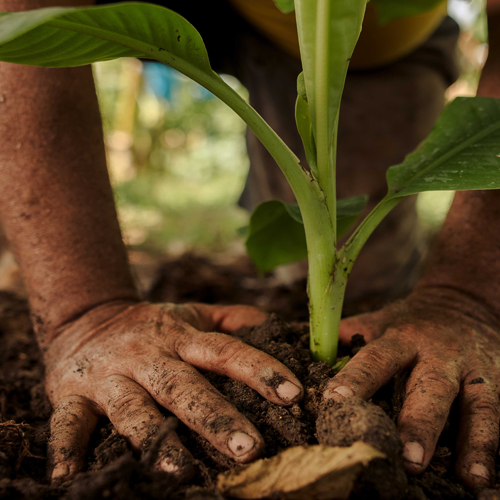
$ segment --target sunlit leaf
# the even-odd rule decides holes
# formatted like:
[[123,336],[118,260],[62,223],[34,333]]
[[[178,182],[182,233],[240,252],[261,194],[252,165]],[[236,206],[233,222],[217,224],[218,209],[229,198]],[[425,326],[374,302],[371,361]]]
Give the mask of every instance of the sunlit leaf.
[[426,191],[457,190],[480,190],[500,188],[500,99],[477,97],[475,98],[457,98],[444,110],[431,133],[418,148],[399,165],[390,168],[387,173],[390,199]]
[[[323,134],[331,140],[336,121],[348,66],[360,33],[366,5],[366,0],[338,0],[326,2],[305,0],[295,0],[295,5],[301,54],[306,92],[311,115],[312,124],[317,144],[319,144],[318,134]],[[318,11],[325,6],[325,12]]]
[[132,2],[107,6],[76,8],[48,8],[16,13],[0,13],[0,61],[39,66],[54,67],[76,66],[123,57],[135,57],[158,59],[195,79],[202,72],[210,78],[220,78],[212,71],[203,41],[194,27],[182,17],[174,12],[159,6],[143,3]]

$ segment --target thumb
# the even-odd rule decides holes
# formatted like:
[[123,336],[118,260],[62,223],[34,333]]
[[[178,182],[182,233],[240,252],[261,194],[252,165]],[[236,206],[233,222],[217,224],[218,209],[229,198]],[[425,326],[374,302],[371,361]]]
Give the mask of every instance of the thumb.
[[232,306],[222,306],[203,304],[189,304],[188,306],[196,309],[198,318],[202,320],[196,326],[199,330],[207,332],[216,331],[224,333],[231,333],[239,328],[257,326],[261,324],[267,319],[268,315],[256,308],[249,306],[238,305]]

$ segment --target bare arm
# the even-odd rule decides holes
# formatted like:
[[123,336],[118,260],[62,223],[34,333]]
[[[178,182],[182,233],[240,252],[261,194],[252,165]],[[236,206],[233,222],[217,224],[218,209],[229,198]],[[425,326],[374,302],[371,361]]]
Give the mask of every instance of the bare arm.
[[[0,93],[2,97],[0,120],[2,139],[0,146],[0,212],[7,236],[13,246],[21,267],[39,340],[44,343],[56,334],[58,327],[100,304],[116,301],[133,302],[139,300],[128,269],[126,253],[121,237],[106,167],[101,122],[90,66],[64,69],[46,69],[4,63],[0,65]],[[0,0],[0,10],[16,10],[58,4],[81,4],[86,2],[71,0],[64,1]]]

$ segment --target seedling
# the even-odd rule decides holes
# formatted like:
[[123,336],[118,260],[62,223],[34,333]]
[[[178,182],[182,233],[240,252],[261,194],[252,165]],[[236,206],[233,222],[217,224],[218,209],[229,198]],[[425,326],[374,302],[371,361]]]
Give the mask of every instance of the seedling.
[[[309,165],[301,165],[293,153],[256,111],[212,70],[202,39],[193,26],[176,13],[158,6],[140,3],[127,3],[108,6],[80,8],[48,8],[25,12],[0,14],[0,61],[50,67],[76,66],[123,57],[155,59],[178,70],[205,87],[232,108],[249,126],[275,159],[293,190],[299,207],[270,201],[257,209],[249,226],[248,247],[261,270],[307,256],[309,263],[308,285],[312,352],[317,359],[333,364],[337,355],[338,334],[347,279],[360,250],[382,219],[406,196],[426,191],[447,190],[500,189],[500,101],[487,98],[458,98],[446,108],[428,138],[399,165],[389,168],[387,174],[388,194],[359,225],[343,246],[337,244],[339,237],[362,210],[365,200],[361,198],[338,201],[336,197],[336,166],[337,128],[341,98],[349,62],[361,30],[367,0],[276,0],[277,5],[289,11],[295,7],[303,70],[298,80],[296,119]],[[385,20],[432,8],[439,0],[416,0],[412,2],[397,0],[371,0],[376,3]]]

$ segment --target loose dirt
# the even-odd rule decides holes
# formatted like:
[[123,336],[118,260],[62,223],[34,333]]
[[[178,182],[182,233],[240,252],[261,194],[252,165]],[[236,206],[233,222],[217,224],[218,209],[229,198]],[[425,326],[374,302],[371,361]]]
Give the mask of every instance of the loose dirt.
[[[87,469],[71,483],[54,489],[50,486],[46,475],[50,406],[43,389],[43,369],[38,348],[32,333],[26,303],[10,294],[0,292],[0,499],[156,499],[187,500],[224,499],[214,488],[218,473],[234,467],[232,462],[181,423],[177,430],[181,439],[197,460],[199,474],[187,485],[178,485],[173,477],[165,473],[151,471],[147,461],[135,456],[126,442],[104,420],[93,435],[87,456]],[[404,498],[416,500],[473,499],[472,494],[464,490],[456,480],[453,471],[456,424],[451,420],[446,427],[428,471],[418,478],[407,477],[401,470],[401,446],[393,424],[401,407],[404,376],[379,391],[372,400],[376,406],[361,402],[324,408],[321,403],[321,388],[334,373],[327,364],[312,362],[309,352],[307,327],[298,323],[286,324],[275,314],[261,327],[241,330],[235,334],[246,342],[274,356],[292,370],[305,386],[305,401],[288,408],[281,408],[267,401],[254,391],[243,384],[214,374],[205,374],[211,383],[257,427],[266,441],[265,456],[270,457],[290,446],[316,444],[343,445],[361,438],[384,451],[390,457],[390,461],[364,475],[351,498]],[[175,267],[177,274],[171,275],[167,286],[159,279],[151,296],[156,300],[254,303],[265,308],[273,302],[285,317],[296,321],[307,318],[304,290],[282,286],[277,289],[259,289],[252,280],[251,287],[241,286],[241,279],[257,280],[254,275],[242,273],[232,276],[233,268],[221,273],[222,266],[211,267],[207,260],[196,268],[196,260],[183,258]],[[352,354],[362,346],[362,338],[356,337],[352,347],[344,348],[340,355]],[[198,272],[201,268],[206,279],[190,284],[185,278]]]

